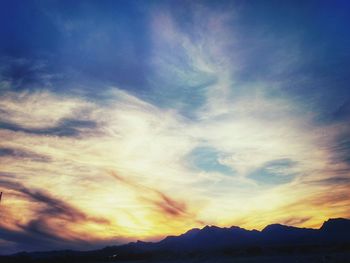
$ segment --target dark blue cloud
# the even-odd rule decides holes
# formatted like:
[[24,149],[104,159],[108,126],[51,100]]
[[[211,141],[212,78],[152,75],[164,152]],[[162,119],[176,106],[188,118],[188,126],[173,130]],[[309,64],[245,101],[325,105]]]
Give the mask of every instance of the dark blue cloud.
[[84,131],[91,129],[98,127],[97,126],[96,122],[88,120],[68,119],[62,119],[56,126],[47,128],[31,128],[23,127],[18,124],[6,122],[0,122],[0,128],[9,130],[17,132],[23,132],[31,134],[44,135],[54,136],[71,137],[76,137],[80,135]]
[[[30,159],[34,161],[44,162],[48,162],[50,161],[50,157],[33,152],[21,149],[12,148],[6,147],[0,147],[0,158],[3,157],[12,157],[22,159]],[[0,177],[3,177],[3,174],[0,173]]]
[[22,59],[20,58],[16,59],[12,57],[0,57],[0,81],[3,83],[0,86],[0,90],[4,90],[19,91],[31,89],[43,89],[52,88],[52,85],[60,83],[61,79],[60,75],[54,72],[52,66],[50,66],[44,61],[39,60],[35,61],[28,59]]

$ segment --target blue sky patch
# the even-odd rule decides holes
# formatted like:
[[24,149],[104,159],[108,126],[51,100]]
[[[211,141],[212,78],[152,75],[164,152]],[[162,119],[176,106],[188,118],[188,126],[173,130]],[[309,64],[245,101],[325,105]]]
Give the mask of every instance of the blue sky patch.
[[235,173],[234,172],[231,167],[228,166],[221,163],[220,164],[220,159],[224,154],[219,152],[217,149],[210,147],[197,147],[190,153],[188,158],[194,167],[200,170],[208,172],[216,172],[221,173],[227,175],[232,175]]
[[298,164],[290,159],[279,159],[275,160],[265,163],[265,164],[248,175],[249,178],[255,180],[258,184],[269,185],[276,185],[285,184],[290,182],[296,177],[297,173],[292,169]]

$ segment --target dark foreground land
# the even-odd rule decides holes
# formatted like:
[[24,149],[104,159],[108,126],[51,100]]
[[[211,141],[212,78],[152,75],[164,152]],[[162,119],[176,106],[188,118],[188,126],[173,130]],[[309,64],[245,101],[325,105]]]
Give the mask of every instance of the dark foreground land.
[[[303,256],[290,256],[286,257],[280,256],[262,257],[244,258],[219,258],[197,259],[181,260],[167,261],[165,262],[172,263],[316,263],[320,262],[329,263],[327,262],[334,263],[346,263],[350,262],[349,260],[349,256],[343,255],[336,255],[314,256],[307,255]],[[166,261],[147,261],[149,263],[162,263]],[[132,263],[142,263],[146,261],[133,261]]]
[[157,243],[139,241],[119,246],[114,246],[92,251],[75,251],[69,250],[59,251],[22,253],[6,256],[0,256],[0,263],[30,263],[34,262],[43,263],[87,262],[95,263],[110,262],[139,263],[198,263],[227,263],[232,262],[241,263],[290,263],[319,262],[350,263],[350,219],[330,219],[324,223],[320,229],[312,229],[291,227],[277,224],[268,226],[261,231],[253,230],[246,230],[238,227],[224,228],[209,226],[199,229],[193,229],[180,236],[170,236]]
[[287,263],[314,263],[318,262],[323,263],[350,263],[350,251],[345,252],[333,252],[301,253],[292,253],[252,255],[242,255],[238,256],[230,255],[197,255],[173,257],[155,258],[127,260],[127,259],[100,258],[100,259],[92,257],[62,256],[43,258],[32,258],[24,256],[2,258],[0,262],[6,263],[9,262],[15,263],[20,262],[57,263],[73,262],[96,263],[114,262],[135,263],[210,263]]
[[[192,258],[185,259],[185,258],[180,259],[154,260],[141,260],[123,261],[129,263],[320,263],[350,263],[350,253],[325,253],[323,254],[307,254],[287,255],[253,256],[229,257],[230,256],[212,257],[208,257],[200,256]],[[93,263],[102,263],[106,261],[96,261]],[[123,262],[121,261],[109,261],[112,262]]]

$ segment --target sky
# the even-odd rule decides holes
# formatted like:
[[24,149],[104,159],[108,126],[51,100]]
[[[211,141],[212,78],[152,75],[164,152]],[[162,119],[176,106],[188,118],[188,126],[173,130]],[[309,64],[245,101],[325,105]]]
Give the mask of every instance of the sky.
[[249,229],[261,229],[271,223],[317,228],[327,219],[338,217],[350,218],[350,13],[350,3],[346,1],[129,1],[2,0],[0,6],[0,189],[4,193],[0,205],[0,255],[22,251],[64,249],[91,249],[139,240],[156,241],[168,235],[178,235],[192,228],[213,225],[224,227],[235,225]]

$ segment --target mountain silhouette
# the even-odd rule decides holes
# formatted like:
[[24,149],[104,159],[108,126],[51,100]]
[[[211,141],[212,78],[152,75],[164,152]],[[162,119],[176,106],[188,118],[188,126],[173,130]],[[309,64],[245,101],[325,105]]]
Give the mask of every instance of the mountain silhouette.
[[[323,224],[320,229],[325,232],[335,232],[342,233],[346,234],[343,231],[346,229],[350,229],[350,220],[341,218],[338,218],[334,219],[330,219],[323,223]],[[349,232],[346,233],[349,234]]]
[[206,226],[202,229],[194,228],[181,235],[177,236],[169,236],[157,243],[149,243],[145,242],[131,243],[125,246],[142,251],[158,250],[177,251],[215,250],[219,248],[235,247],[237,248],[249,246],[293,245],[322,244],[350,241],[350,220],[341,218],[330,219],[323,224],[320,229],[302,228],[295,227],[278,224],[272,224],[265,227],[262,231],[254,230],[248,230],[235,226],[228,228],[222,228],[215,226]]
[[254,230],[248,230],[235,226],[227,228],[223,228],[215,226],[206,226],[201,229],[197,228],[192,229],[181,235],[177,236],[169,236],[158,242],[146,242],[138,241],[119,246],[112,246],[93,251],[66,251],[21,253],[10,256],[0,258],[1,262],[33,262],[39,259],[43,262],[59,262],[64,256],[65,262],[97,262],[109,261],[138,260],[183,258],[201,255],[216,255],[217,258],[223,255],[258,255],[263,254],[272,255],[284,253],[305,253],[309,251],[313,253],[337,252],[346,254],[350,260],[350,219],[337,218],[327,220],[319,229],[301,228],[277,224],[273,224],[266,226],[262,231]]

